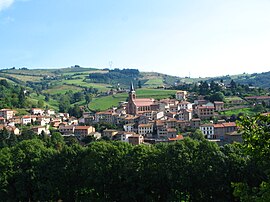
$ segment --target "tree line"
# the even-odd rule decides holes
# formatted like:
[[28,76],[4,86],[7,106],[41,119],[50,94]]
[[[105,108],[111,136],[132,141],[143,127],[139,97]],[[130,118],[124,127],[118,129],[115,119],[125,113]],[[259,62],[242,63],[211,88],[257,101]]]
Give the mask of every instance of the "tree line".
[[240,126],[243,132],[244,144],[233,144],[220,147],[198,135],[181,141],[170,144],[145,145],[133,146],[129,144],[120,142],[107,142],[103,141],[93,142],[84,147],[76,143],[65,142],[62,136],[54,132],[51,137],[45,136],[27,136],[19,142],[2,146],[0,153],[0,198],[4,201],[55,201],[59,200],[70,201],[194,201],[269,201],[270,197],[269,180],[269,129],[270,117],[257,117],[249,119],[243,119]]

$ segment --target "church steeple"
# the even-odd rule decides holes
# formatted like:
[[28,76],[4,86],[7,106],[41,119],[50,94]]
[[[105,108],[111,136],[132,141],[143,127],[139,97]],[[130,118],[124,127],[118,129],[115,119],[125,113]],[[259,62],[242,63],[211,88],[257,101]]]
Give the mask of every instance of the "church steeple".
[[129,95],[129,99],[132,100],[136,99],[136,93],[134,89],[133,82],[131,82],[130,87]]

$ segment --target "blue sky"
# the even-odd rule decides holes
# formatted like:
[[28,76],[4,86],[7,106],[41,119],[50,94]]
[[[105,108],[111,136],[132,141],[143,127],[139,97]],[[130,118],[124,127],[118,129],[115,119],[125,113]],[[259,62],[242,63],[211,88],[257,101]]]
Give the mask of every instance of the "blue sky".
[[179,76],[203,77],[232,74],[261,72],[270,71],[270,0],[264,0],[118,0],[0,0],[0,68],[19,67],[37,68],[48,67],[68,67],[76,64],[85,67],[107,68],[112,60],[112,68],[137,68],[142,71],[154,71]]

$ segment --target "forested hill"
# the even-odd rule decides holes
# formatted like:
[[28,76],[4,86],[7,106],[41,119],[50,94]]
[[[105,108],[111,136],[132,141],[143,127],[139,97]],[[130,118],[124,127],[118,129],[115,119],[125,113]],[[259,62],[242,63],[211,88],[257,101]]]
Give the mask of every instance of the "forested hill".
[[231,76],[229,75],[218,77],[209,78],[208,80],[213,81],[211,80],[218,81],[223,80],[223,81],[228,83],[232,80],[240,84],[243,84],[257,87],[266,88],[270,88],[270,71],[268,72],[259,73],[247,74],[233,75]]

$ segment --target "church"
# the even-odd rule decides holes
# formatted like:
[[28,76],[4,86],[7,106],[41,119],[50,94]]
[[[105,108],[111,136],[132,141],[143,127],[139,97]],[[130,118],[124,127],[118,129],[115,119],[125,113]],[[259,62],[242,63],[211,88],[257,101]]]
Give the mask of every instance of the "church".
[[130,87],[128,103],[126,107],[126,110],[127,114],[135,115],[142,114],[153,111],[155,111],[158,106],[157,105],[155,102],[155,100],[151,98],[136,98],[136,93],[134,89],[133,83],[131,83]]

